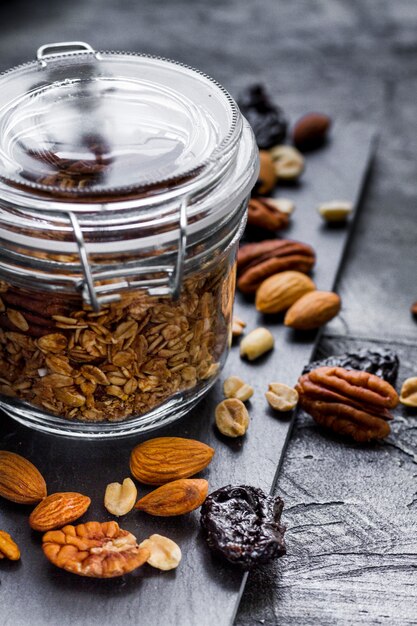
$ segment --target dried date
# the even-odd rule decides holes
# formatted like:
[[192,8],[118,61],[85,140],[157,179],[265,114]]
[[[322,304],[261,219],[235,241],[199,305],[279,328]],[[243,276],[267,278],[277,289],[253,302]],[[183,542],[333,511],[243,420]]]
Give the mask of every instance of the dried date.
[[277,496],[268,496],[260,489],[245,485],[235,486],[229,485],[221,488],[209,495],[202,507],[201,514],[201,523],[209,548],[233,564],[239,565],[246,569],[284,555],[286,551],[284,539],[285,528],[280,522],[284,502]]
[[307,364],[304,368],[302,374],[308,373],[317,368],[326,366],[331,367],[341,367],[346,369],[350,369],[364,371],[375,375],[383,379],[392,385],[396,382],[399,366],[399,360],[397,354],[388,349],[380,348],[373,348],[372,350],[362,349],[356,352],[351,352],[333,356]]
[[281,108],[275,105],[271,100],[263,86],[259,84],[248,86],[241,95],[238,100],[239,107],[251,126],[254,132],[259,149],[267,149],[271,147],[282,143],[285,139],[287,132],[287,121]]

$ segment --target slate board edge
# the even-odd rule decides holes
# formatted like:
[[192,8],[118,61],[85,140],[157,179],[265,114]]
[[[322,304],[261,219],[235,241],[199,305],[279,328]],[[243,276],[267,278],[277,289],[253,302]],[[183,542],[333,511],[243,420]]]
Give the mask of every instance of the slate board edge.
[[[350,243],[353,239],[358,218],[360,212],[367,192],[367,188],[372,169],[379,137],[376,128],[369,127],[370,137],[367,164],[359,184],[355,204],[348,235],[345,241],[342,252],[340,263],[336,273],[333,285],[335,291],[337,291],[337,286],[343,267]],[[269,494],[273,494],[282,468],[287,447],[291,438],[297,416],[297,411],[295,411],[290,423],[282,451],[272,483]],[[233,626],[250,572],[246,571],[243,576],[241,585],[232,617],[230,625]],[[321,328],[314,342],[310,355],[309,362],[313,361],[317,352],[324,333],[324,328]]]

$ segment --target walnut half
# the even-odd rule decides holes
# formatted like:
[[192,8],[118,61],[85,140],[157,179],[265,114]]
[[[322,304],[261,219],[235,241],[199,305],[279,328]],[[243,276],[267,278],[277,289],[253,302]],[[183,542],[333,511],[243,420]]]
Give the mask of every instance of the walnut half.
[[55,565],[69,572],[82,576],[100,578],[109,578],[121,576],[134,570],[146,562],[150,555],[149,550],[138,545],[135,537],[129,532],[120,528],[116,521],[102,522],[89,522],[75,526],[68,525],[60,530],[50,531],[43,536],[43,550],[46,557]]

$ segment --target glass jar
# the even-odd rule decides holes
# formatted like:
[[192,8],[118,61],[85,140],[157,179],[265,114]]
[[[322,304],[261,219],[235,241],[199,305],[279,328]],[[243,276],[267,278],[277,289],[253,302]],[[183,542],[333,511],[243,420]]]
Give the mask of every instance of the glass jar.
[[230,344],[236,249],[245,223],[247,200],[258,173],[257,149],[251,131],[230,95],[216,82],[192,68],[168,60],[144,55],[95,51],[82,42],[46,45],[38,50],[38,59],[0,75],[0,406],[11,417],[38,430],[75,436],[101,438],[142,432],[181,417],[207,392],[219,376]]

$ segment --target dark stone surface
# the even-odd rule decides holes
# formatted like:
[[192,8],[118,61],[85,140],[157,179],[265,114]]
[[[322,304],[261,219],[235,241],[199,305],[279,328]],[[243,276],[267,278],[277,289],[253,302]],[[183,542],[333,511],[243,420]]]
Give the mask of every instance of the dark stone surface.
[[[416,223],[417,135],[415,131],[417,75],[416,50],[417,8],[414,0],[397,0],[391,3],[378,0],[280,0],[233,0],[229,1],[145,0],[63,0],[54,3],[17,0],[0,5],[0,70],[32,58],[37,47],[50,41],[85,39],[97,48],[139,50],[169,56],[198,67],[221,81],[235,96],[249,81],[264,80],[292,120],[311,109],[330,113],[342,127],[351,119],[375,123],[380,129],[379,148],[362,213],[338,283],[344,304],[342,315],[330,325],[321,349],[326,353],[340,352],[371,340],[383,343],[393,341],[403,359],[399,379],[416,374],[417,350],[417,326],[409,314],[409,305],[417,298],[416,261]],[[388,445],[363,448],[344,444],[320,432],[307,418],[300,418],[287,451],[278,486],[286,501],[285,519],[288,525],[288,556],[275,566],[259,569],[250,576],[236,622],[240,626],[257,624],[365,624],[404,625],[416,623],[417,604],[416,571],[417,425],[415,415],[400,409]],[[82,604],[74,603],[74,623],[94,623],[92,615],[82,615]],[[30,614],[3,619],[3,624],[20,624],[32,619]],[[135,598],[136,582],[123,592],[131,601]],[[182,623],[177,606],[170,623]],[[58,615],[52,612],[44,621],[53,624]],[[97,595],[98,602],[105,601],[105,587]],[[224,593],[229,592],[225,576]]]

